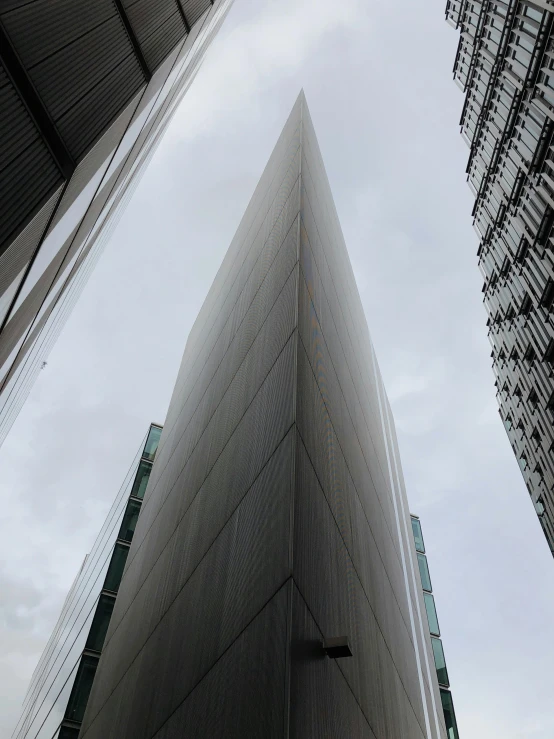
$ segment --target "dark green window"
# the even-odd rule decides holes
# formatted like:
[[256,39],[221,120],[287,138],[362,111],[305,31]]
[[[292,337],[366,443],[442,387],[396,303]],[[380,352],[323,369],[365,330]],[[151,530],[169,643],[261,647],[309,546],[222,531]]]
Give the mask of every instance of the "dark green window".
[[134,482],[131,495],[141,499],[143,499],[152,468],[152,464],[143,460],[141,460]]
[[65,718],[77,722],[82,722],[88,700],[92,686],[99,658],[88,655],[84,655],[79,666],[66,711]]
[[412,517],[411,521],[416,550],[419,552],[424,553],[425,551],[421,527],[419,519],[413,518]]
[[104,585],[104,589],[114,592],[118,591],[129,550],[127,546],[118,543],[115,546],[111,561],[107,573]]
[[417,555],[419,568],[423,590],[432,591],[432,589],[430,577],[426,555],[419,553]]
[[62,726],[58,735],[57,739],[78,739],[79,729],[71,727],[66,726]]
[[115,598],[106,594],[102,594],[99,599],[97,607],[89,633],[85,648],[91,650],[101,652],[105,638],[115,603]]
[[445,660],[442,642],[439,638],[431,637],[431,641],[433,650],[435,665],[439,684],[445,687],[449,687],[449,683]]
[[154,459],[158,446],[159,441],[161,434],[162,429],[158,427],[152,426],[150,429],[143,453],[143,457],[150,460]]
[[447,690],[441,688],[440,691],[441,699],[445,721],[448,739],[459,739],[459,736],[451,693]]
[[132,540],[138,518],[140,512],[141,504],[139,501],[129,500],[127,506],[118,536],[118,538],[124,541],[131,542]]
[[440,632],[438,622],[435,606],[434,598],[431,593],[423,592],[428,621],[429,625],[430,633],[435,636],[440,636]]

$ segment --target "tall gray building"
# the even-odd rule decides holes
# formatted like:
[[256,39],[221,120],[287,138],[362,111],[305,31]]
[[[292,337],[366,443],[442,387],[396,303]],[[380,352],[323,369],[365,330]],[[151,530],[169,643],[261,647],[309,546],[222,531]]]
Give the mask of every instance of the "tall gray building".
[[110,233],[198,69],[205,53],[233,0],[17,0],[2,0],[0,7],[0,444],[4,439],[50,349],[93,268]]
[[[79,737],[83,739],[334,737],[377,739],[443,739],[447,737],[393,421],[305,98],[300,94],[186,343],[186,348]],[[344,643],[336,657],[334,638]]]
[[549,545],[554,555],[554,231],[554,43],[553,24],[554,4],[549,0],[447,0],[446,20],[461,32],[454,68],[454,79],[466,95],[460,123],[462,135],[471,150],[466,171],[475,202],[473,209],[474,226],[479,238],[478,259],[484,279],[483,290],[500,413]]

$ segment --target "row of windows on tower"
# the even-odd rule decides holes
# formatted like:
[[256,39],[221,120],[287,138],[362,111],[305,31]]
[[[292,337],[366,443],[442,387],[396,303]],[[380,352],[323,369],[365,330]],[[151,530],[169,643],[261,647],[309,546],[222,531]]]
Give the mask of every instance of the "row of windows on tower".
[[161,433],[161,427],[151,426],[133,483],[112,554],[85,646],[84,652],[78,666],[73,686],[58,739],[77,739],[91,690],[100,656],[107,633],[130,547],[136,527],[144,495],[151,472]]

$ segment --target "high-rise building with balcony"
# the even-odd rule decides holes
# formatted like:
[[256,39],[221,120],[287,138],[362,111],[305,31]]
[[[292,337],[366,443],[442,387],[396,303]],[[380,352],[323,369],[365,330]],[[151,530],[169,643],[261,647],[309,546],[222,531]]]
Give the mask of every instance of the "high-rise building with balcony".
[[3,0],[0,4],[0,444],[7,433],[66,318],[79,295],[121,213],[199,67],[206,51],[233,0]]
[[447,739],[446,730],[393,420],[304,95],[299,96],[188,338],[182,362],[78,739],[119,739],[335,737],[366,739]]
[[483,290],[500,413],[551,550],[554,554],[554,223],[554,4],[549,0],[447,0],[446,20],[461,32],[454,68],[454,79],[466,95],[461,118],[461,134],[471,150],[466,172],[474,196],[473,223],[479,238],[478,259],[484,279]]
[[161,433],[161,427],[151,423],[148,433],[114,502],[92,549],[85,559],[67,597],[55,628],[34,672],[24,702],[21,717],[12,735],[12,739],[77,739],[126,562]]

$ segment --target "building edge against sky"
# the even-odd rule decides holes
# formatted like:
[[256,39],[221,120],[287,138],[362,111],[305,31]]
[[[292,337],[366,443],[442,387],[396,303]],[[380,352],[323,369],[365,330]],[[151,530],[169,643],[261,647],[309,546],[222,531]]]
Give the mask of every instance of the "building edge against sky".
[[[81,730],[81,739],[170,739],[174,737],[290,737],[347,735],[366,738],[443,739],[447,737],[393,421],[305,98],[301,92],[190,333]],[[353,657],[333,660],[323,654],[322,639],[347,636]]]
[[442,707],[448,739],[459,739],[459,735],[450,686],[437,614],[429,569],[420,520],[418,516],[411,514],[412,528],[427,618],[430,635],[434,661],[439,687]]
[[454,80],[466,94],[460,123],[462,135],[471,150],[466,171],[475,200],[473,211],[474,225],[479,237],[478,260],[484,279],[483,291],[500,414],[550,549],[554,555],[554,125],[554,5],[548,0],[504,0],[492,4],[486,0],[447,0],[446,20],[461,32],[454,67]]
[[49,352],[177,108],[197,72],[206,51],[231,5],[233,0],[141,0],[100,0],[93,4],[83,0],[53,3],[48,0],[7,0],[0,12],[0,139],[3,158],[0,179],[0,445],[5,438]]
[[158,424],[152,424],[118,494],[94,545],[84,561],[67,597],[55,628],[34,672],[23,704],[22,713],[11,739],[77,739],[125,564],[160,438],[161,428]]

